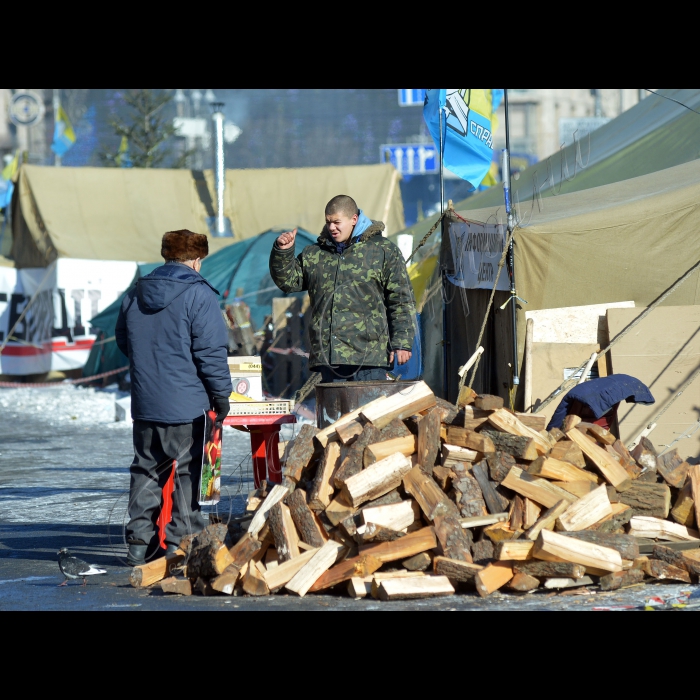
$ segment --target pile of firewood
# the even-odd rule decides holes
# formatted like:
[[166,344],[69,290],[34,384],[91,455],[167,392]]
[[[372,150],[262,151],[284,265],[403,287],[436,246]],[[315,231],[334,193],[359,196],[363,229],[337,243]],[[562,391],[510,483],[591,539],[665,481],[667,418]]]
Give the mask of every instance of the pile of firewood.
[[301,596],[331,589],[347,591],[351,596],[395,600],[447,595],[472,588],[485,597],[500,589],[517,592],[594,586],[611,591],[650,579],[692,583],[700,572],[700,535],[692,528],[700,518],[700,467],[687,464],[673,450],[660,457],[646,438],[630,453],[609,431],[573,416],[567,417],[563,430],[545,431],[544,417],[509,412],[500,398],[463,390],[457,407],[437,399],[423,382],[409,390],[373,401],[321,431],[306,424],[285,451],[282,484],[264,486],[248,498],[252,517],[244,535],[233,544],[229,526],[214,523],[196,536],[185,538],[178,553],[134,569],[130,580],[138,588],[160,582],[165,592],[262,596],[284,591]]

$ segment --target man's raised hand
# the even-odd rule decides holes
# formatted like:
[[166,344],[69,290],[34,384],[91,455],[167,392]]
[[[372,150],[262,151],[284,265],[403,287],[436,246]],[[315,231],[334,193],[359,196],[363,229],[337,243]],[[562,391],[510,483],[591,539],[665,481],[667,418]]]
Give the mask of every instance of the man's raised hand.
[[282,250],[286,250],[294,247],[296,235],[297,235],[297,228],[290,232],[286,232],[280,235],[277,240],[277,247]]

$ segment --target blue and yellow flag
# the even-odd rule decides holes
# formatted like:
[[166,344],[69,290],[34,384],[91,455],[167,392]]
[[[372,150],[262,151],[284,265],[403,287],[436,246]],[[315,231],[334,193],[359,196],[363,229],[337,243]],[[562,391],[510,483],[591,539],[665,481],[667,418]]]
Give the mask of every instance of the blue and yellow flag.
[[444,166],[461,178],[469,182],[474,189],[478,188],[489,173],[493,158],[493,134],[497,125],[495,113],[503,98],[503,89],[427,89],[424,110],[424,118],[437,147],[440,148],[440,111],[443,111],[442,125],[443,159]]
[[62,157],[72,147],[76,140],[76,137],[70,121],[62,106],[59,106],[56,116],[53,141],[51,148],[57,156]]
[[14,187],[14,179],[19,167],[19,161],[20,151],[18,150],[13,158],[5,167],[2,171],[0,177],[0,210],[10,206]]
[[118,153],[115,159],[115,164],[119,167],[132,167],[132,162],[129,153],[129,144],[127,136],[122,136]]

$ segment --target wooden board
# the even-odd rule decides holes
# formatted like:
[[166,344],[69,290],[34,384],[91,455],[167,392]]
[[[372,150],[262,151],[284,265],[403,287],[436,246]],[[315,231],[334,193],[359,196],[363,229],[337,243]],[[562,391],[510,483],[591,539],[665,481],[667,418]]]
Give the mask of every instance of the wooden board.
[[378,588],[378,598],[383,601],[421,599],[454,595],[455,590],[447,577],[443,576],[421,576],[423,577],[393,579],[382,581]]
[[570,440],[574,442],[591,461],[607,481],[619,491],[623,491],[631,486],[632,483],[625,469],[616,461],[602,448],[593,442],[578,430],[574,428],[567,433]]

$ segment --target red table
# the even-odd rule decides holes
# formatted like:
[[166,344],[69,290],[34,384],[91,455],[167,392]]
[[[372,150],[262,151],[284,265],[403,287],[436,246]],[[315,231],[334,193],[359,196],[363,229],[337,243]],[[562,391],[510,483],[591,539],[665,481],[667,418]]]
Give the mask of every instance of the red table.
[[250,433],[255,488],[259,488],[262,480],[266,479],[273,483],[281,483],[282,477],[279,456],[279,433],[282,425],[297,423],[296,415],[286,414],[268,415],[239,416],[231,415],[224,420],[224,425],[231,426]]

